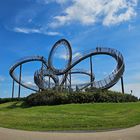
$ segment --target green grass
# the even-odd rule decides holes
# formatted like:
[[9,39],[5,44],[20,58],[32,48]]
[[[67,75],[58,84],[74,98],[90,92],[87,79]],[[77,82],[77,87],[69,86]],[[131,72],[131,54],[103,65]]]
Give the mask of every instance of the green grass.
[[84,104],[73,104],[54,106],[47,106],[27,107],[29,108],[21,106],[22,102],[9,102],[11,103],[0,104],[0,127],[13,128],[17,129],[30,130],[37,130],[41,131],[52,130],[103,130],[120,128],[124,128],[140,124],[140,102],[134,103],[106,103]]

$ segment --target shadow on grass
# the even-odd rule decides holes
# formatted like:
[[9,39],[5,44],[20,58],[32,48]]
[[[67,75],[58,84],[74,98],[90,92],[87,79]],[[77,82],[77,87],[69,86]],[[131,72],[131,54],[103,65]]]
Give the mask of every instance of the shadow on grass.
[[26,102],[22,101],[24,102],[19,101],[15,101],[17,102],[14,102],[6,108],[12,109],[19,108],[30,108],[32,106],[27,105]]

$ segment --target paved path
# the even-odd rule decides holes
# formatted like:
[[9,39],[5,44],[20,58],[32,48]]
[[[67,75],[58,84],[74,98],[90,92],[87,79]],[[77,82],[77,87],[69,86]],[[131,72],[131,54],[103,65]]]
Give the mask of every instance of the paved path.
[[71,133],[52,132],[37,132],[25,131],[9,129],[4,128],[0,128],[0,140],[140,140],[140,125],[137,125],[137,126],[130,128],[114,131],[103,132],[83,133],[75,133],[69,132]]

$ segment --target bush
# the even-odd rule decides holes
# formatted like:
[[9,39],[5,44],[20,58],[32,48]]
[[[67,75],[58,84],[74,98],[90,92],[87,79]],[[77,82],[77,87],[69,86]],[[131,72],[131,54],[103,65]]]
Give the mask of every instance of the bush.
[[95,97],[94,99],[93,93],[79,92],[75,92],[71,93],[68,93],[68,94],[69,103],[88,103],[95,102]]
[[26,99],[24,98],[0,98],[0,104],[8,102],[20,101],[24,101]]
[[118,92],[108,91],[102,91],[98,90],[94,92],[74,92],[70,93],[66,92],[57,92],[53,90],[46,90],[48,91],[43,91],[38,93],[32,94],[27,97],[25,103],[26,103],[31,106],[44,105],[58,105],[62,104],[77,103],[85,103],[102,102],[116,102],[114,103],[123,102],[134,102],[138,101],[138,98],[132,95],[128,94],[123,94]]
[[124,94],[117,92],[110,91],[106,91],[104,92],[96,92],[94,96],[95,97],[95,101],[98,102],[113,102],[117,103],[122,102],[134,102],[138,101],[138,98],[132,95],[128,94]]
[[66,93],[59,93],[52,90],[48,91],[44,91],[34,94],[32,94],[27,97],[25,102],[29,105],[33,106],[40,105],[53,105],[64,104],[68,103],[68,97]]

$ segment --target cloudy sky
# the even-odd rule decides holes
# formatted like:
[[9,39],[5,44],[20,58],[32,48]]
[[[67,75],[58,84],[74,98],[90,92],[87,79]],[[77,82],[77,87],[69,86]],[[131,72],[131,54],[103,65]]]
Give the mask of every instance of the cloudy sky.
[[[69,0],[0,0],[0,71],[0,97],[7,97],[11,96],[12,80],[9,75],[9,70],[11,66],[16,60],[26,56],[41,55],[47,58],[53,44],[58,40],[65,37],[71,44],[73,51],[73,55],[75,56],[79,55],[81,51],[93,50],[96,46],[100,46],[114,48],[118,50],[123,54],[125,61],[125,66],[126,66],[124,75],[125,91],[129,93],[133,89],[133,94],[140,97],[140,23],[140,2],[136,0]],[[112,71],[116,64],[113,58],[106,56],[98,56],[93,58],[93,68],[96,79],[102,79]],[[33,75],[36,69],[40,68],[40,63],[35,63],[26,64],[23,68],[23,79],[29,83],[33,82]],[[63,64],[65,60],[65,51],[59,50],[54,59],[56,67]],[[77,68],[89,70],[88,60],[86,60],[78,65]],[[88,80],[88,78],[83,76],[73,77],[73,81],[77,83],[80,82],[79,77]],[[121,91],[120,80],[112,89],[114,90]],[[26,96],[32,92],[23,88],[22,89],[22,96]],[[18,91],[18,85],[16,85],[15,92],[15,97]],[[56,62],[58,59],[61,61]]]

